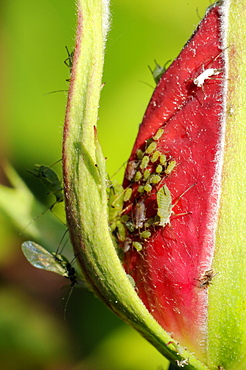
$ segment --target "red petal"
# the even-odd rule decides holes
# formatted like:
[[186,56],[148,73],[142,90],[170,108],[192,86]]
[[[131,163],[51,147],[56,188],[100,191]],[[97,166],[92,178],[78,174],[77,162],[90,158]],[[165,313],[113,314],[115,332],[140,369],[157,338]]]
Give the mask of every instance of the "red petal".
[[[220,7],[216,6],[211,8],[195,33],[177,58],[165,73],[154,92],[141,125],[130,159],[138,164],[138,168],[131,171],[134,175],[138,169],[142,173],[136,153],[139,148],[145,153],[147,145],[146,141],[154,136],[159,128],[164,128],[164,135],[156,142],[158,151],[166,154],[168,161],[175,160],[177,164],[169,176],[161,173],[162,181],[152,187],[152,192],[138,193],[139,186],[147,183],[142,180],[129,182],[129,167],[127,177],[124,181],[124,187],[132,187],[133,195],[125,205],[125,212],[135,227],[134,231],[129,231],[127,237],[132,241],[140,242],[143,248],[141,251],[136,251],[131,244],[130,250],[125,253],[125,269],[135,280],[138,293],[146,306],[160,324],[182,344],[199,351],[203,351],[206,340],[207,290],[199,282],[205,271],[211,269],[214,246],[214,236],[218,199],[218,184],[220,173],[219,159],[222,143],[222,102],[224,66],[221,33]],[[170,224],[163,227],[155,223],[150,227],[136,227],[136,205],[143,201],[146,208],[146,221],[157,214],[156,193],[165,183],[172,194],[173,204],[177,201],[170,219]],[[200,87],[193,82],[199,76],[202,83],[202,73],[212,68],[210,78],[206,78]],[[149,239],[142,239],[139,234],[147,228],[152,234]],[[157,161],[145,167],[151,172],[155,171]],[[177,198],[187,190],[184,196]]]

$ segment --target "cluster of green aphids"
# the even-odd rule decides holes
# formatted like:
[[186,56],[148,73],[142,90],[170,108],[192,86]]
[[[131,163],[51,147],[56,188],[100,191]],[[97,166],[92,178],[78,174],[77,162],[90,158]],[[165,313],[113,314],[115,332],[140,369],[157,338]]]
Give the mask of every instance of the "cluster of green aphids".
[[166,184],[162,185],[167,176],[171,174],[176,165],[176,161],[169,157],[158,149],[158,143],[164,133],[164,129],[160,128],[152,138],[147,140],[143,150],[138,149],[134,158],[129,161],[125,174],[125,180],[128,184],[124,190],[121,186],[109,187],[109,223],[112,231],[123,251],[126,252],[132,247],[138,251],[142,250],[144,240],[149,239],[155,227],[163,227],[170,222],[170,217],[172,210],[172,196]]

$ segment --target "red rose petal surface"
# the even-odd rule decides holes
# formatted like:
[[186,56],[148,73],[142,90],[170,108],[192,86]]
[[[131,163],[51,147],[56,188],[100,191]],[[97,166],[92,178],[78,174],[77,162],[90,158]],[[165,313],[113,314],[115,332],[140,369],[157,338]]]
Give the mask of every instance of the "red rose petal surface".
[[[135,279],[137,292],[148,309],[160,324],[182,344],[202,355],[206,344],[207,289],[200,286],[200,281],[205,271],[210,269],[214,250],[214,234],[218,202],[218,184],[220,173],[219,159],[222,147],[222,116],[223,70],[224,66],[220,24],[220,7],[214,6],[207,14],[195,33],[177,58],[162,77],[154,92],[143,119],[130,159],[136,163],[138,167],[134,173],[139,169],[139,160],[136,155],[137,148],[145,152],[150,140],[160,127],[164,129],[164,134],[156,142],[158,151],[167,156],[167,161],[177,161],[174,170],[168,175],[160,173],[161,181],[152,187],[152,191],[139,193],[138,188],[146,183],[142,180],[134,181],[124,180],[124,187],[130,187],[134,190],[131,198],[125,205],[125,211],[132,223],[136,222],[136,205],[143,200],[146,208],[145,221],[155,216],[157,212],[156,191],[166,184],[172,196],[173,211],[170,218],[170,223],[163,227],[155,224],[150,227],[151,237],[144,239],[140,237],[140,233],[146,230],[146,226],[128,232],[127,237],[132,241],[141,242],[142,250],[138,251],[132,246],[124,255],[125,270]],[[214,69],[215,73],[205,80],[201,87],[194,84],[194,79],[201,75],[206,69]],[[152,172],[156,170],[157,161],[145,167]]]

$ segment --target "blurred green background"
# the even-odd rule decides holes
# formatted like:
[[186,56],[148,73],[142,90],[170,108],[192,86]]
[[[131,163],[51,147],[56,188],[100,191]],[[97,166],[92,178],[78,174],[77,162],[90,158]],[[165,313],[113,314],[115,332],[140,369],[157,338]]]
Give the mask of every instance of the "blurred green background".
[[[52,216],[49,211],[23,230],[28,223],[23,216],[23,226],[18,228],[5,213],[0,212],[0,280],[0,367],[5,369],[86,370],[155,370],[168,368],[165,359],[141,337],[117,318],[89,292],[82,288],[74,289],[64,314],[64,308],[70,287],[63,277],[31,267],[21,254],[20,246],[38,222],[46,222],[43,234],[37,236],[39,243],[55,251],[65,228],[59,220],[49,221]],[[48,93],[58,90],[66,90],[68,86],[69,70],[63,62],[67,58],[65,46],[73,50],[76,26],[76,13],[74,0],[10,0],[0,2],[1,32],[0,76],[2,85],[0,139],[0,162],[9,161],[40,200],[52,205],[52,200],[46,196],[46,191],[28,171],[36,163],[50,165],[61,158],[62,129],[66,100],[66,92]],[[208,0],[178,0],[174,2],[162,0],[113,0],[111,7],[112,16],[111,29],[108,38],[103,81],[105,85],[102,91],[98,125],[100,138],[110,175],[114,174],[128,158],[143,115],[155,85],[148,66],[155,67],[154,59],[161,65],[176,57],[210,4]],[[22,218],[26,200],[20,205],[11,194],[5,200],[11,204],[11,210]],[[48,206],[42,205],[39,211],[35,208],[36,216]],[[122,169],[115,178],[120,182],[123,174]],[[1,183],[6,183],[6,178],[1,170]],[[56,167],[60,172],[60,163]]]

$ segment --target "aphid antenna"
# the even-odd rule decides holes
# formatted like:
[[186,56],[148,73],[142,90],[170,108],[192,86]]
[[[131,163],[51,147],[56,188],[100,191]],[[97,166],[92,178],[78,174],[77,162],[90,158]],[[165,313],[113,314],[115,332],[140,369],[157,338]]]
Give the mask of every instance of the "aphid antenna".
[[52,209],[57,202],[56,202],[51,206],[47,207],[42,213],[35,217],[20,231],[19,235],[23,235],[22,234],[32,223],[36,222],[39,218],[43,216],[50,210],[59,220],[59,221],[63,222],[58,218],[59,217],[52,212]]
[[63,251],[68,241],[67,239],[62,247],[61,246],[69,230],[68,231],[68,227],[63,234],[61,239],[56,250],[55,255],[61,254]]
[[122,165],[115,171],[117,172],[113,172],[115,173],[109,178],[112,179],[113,179],[120,171],[125,165],[127,162],[128,161],[124,161]]
[[43,96],[48,95],[61,92],[68,92],[68,90],[54,90],[56,91],[52,91],[44,94],[45,95]]
[[[190,186],[183,192],[178,196],[172,206],[172,208],[174,208],[182,197],[195,186],[198,184],[196,183],[195,183]],[[187,212],[185,213],[183,214],[187,214]],[[193,212],[188,212],[190,213],[191,213]]]
[[[64,307],[63,318],[65,322],[66,320],[66,315],[67,311],[68,303],[70,299],[74,289],[74,284],[70,286],[70,289],[65,301]],[[66,298],[64,297],[62,300],[63,300]]]

